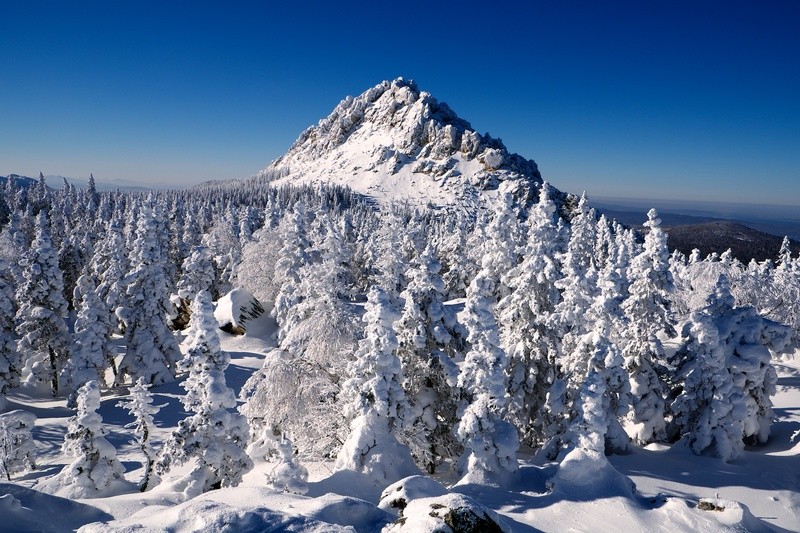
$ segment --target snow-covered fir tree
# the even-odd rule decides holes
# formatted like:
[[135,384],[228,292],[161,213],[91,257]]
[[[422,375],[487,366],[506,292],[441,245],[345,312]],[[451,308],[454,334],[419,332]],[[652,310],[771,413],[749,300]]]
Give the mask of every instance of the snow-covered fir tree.
[[403,378],[401,364],[397,354],[397,340],[392,323],[396,318],[387,294],[381,288],[373,287],[369,292],[363,320],[366,326],[365,339],[361,342],[350,369],[351,377],[344,386],[343,395],[347,399],[346,412],[352,419],[350,431],[337,457],[335,466],[336,470],[352,470],[365,473],[382,486],[418,472],[408,447],[398,443],[397,435],[409,407],[402,387]]
[[161,384],[174,380],[175,364],[181,359],[176,339],[167,325],[170,289],[165,268],[155,213],[149,205],[144,205],[138,219],[132,253],[132,270],[125,279],[127,287],[125,303],[117,310],[117,314],[124,325],[126,350],[118,369],[117,382],[121,383],[128,376],[135,380],[143,376],[148,383]]
[[0,412],[4,411],[7,405],[6,396],[10,390],[19,386],[22,372],[22,359],[17,347],[14,320],[15,315],[13,290],[9,279],[5,275],[8,271],[4,269],[0,274]]
[[85,383],[79,390],[77,400],[77,414],[69,420],[62,451],[67,455],[76,458],[72,463],[65,466],[58,478],[59,485],[70,488],[70,493],[78,497],[96,497],[105,495],[115,481],[122,479],[124,469],[117,458],[115,448],[106,440],[101,415],[97,412],[101,405],[100,386],[96,380]]
[[17,291],[17,298],[19,309],[16,316],[17,326],[16,330],[19,335],[18,350],[24,357],[26,380],[31,383],[48,384],[53,395],[59,394],[59,377],[69,357],[71,341],[65,320],[67,313],[67,303],[63,296],[63,284],[57,258],[50,237],[50,229],[46,211],[42,210],[36,218],[36,234],[29,251],[24,254],[20,263],[23,279]]
[[529,445],[541,445],[549,436],[545,430],[544,410],[550,388],[556,378],[556,364],[558,337],[552,318],[560,296],[555,284],[561,275],[557,259],[565,240],[563,228],[557,222],[556,207],[549,195],[549,186],[546,182],[541,185],[539,201],[532,208],[527,221],[527,242],[524,249],[522,262],[507,274],[508,282],[511,292],[499,305],[500,333],[501,345],[509,356],[508,387],[509,402],[506,413],[507,419],[519,429],[523,441]]
[[191,251],[189,255],[182,264],[182,274],[177,286],[180,298],[192,302],[198,293],[203,290],[213,293],[215,278],[214,267],[210,250],[202,246],[196,246]]
[[[272,314],[276,319],[279,326],[283,327],[283,322],[290,309],[302,299],[299,289],[300,281],[300,270],[311,262],[309,254],[311,247],[307,233],[308,221],[304,203],[296,203],[290,222],[286,220],[280,233],[282,244],[274,270],[274,279],[279,285],[279,291],[276,297]],[[284,333],[285,327],[279,334],[279,340]]]
[[562,277],[555,284],[561,291],[561,298],[555,309],[554,319],[559,329],[560,347],[561,356],[559,362],[563,375],[567,377],[569,389],[574,392],[582,381],[587,369],[586,360],[576,359],[571,356],[578,353],[575,349],[584,335],[592,331],[593,327],[586,319],[588,312],[598,293],[597,277],[598,273],[594,260],[595,229],[596,225],[594,210],[589,207],[587,198],[584,194],[575,207],[570,226],[570,235],[566,251],[559,257]]
[[663,333],[670,335],[674,334],[673,319],[671,315],[671,294],[674,289],[670,266],[666,235],[660,226],[660,220],[655,209],[648,211],[648,221],[644,224],[649,230],[645,238],[643,250],[633,259],[627,274],[631,281],[628,291],[628,296],[622,304],[622,308],[628,321],[629,330],[625,332],[626,342],[624,350],[626,365],[631,376],[631,387],[633,406],[630,418],[636,429],[635,439],[641,444],[665,440],[665,402],[667,383],[674,380],[669,374],[663,347],[658,334]]
[[[98,244],[95,252],[90,263],[91,272],[98,281],[97,290],[98,296],[104,306],[107,316],[103,321],[109,338],[114,334],[120,331],[120,320],[116,312],[122,305],[126,297],[125,279],[130,270],[127,257],[123,233],[123,225],[120,218],[116,217],[109,221],[105,229],[105,236]],[[116,364],[112,358],[109,362],[116,378]]]
[[132,429],[138,446],[145,457],[144,474],[139,486],[141,492],[145,491],[159,483],[160,479],[154,471],[157,454],[152,444],[151,436],[155,427],[154,418],[164,405],[153,405],[153,397],[149,390],[153,386],[146,383],[141,376],[130,390],[130,399],[117,403],[118,407],[127,409],[134,418],[134,421],[126,425],[127,429]]
[[181,385],[187,392],[181,399],[185,408],[194,414],[180,421],[162,449],[154,471],[159,475],[163,475],[175,465],[180,465],[190,459],[195,459],[193,470],[183,478],[185,494],[190,497],[218,488],[239,485],[244,474],[252,468],[252,462],[246,453],[249,428],[243,415],[230,411],[237,406],[235,394],[227,385],[224,372],[230,361],[230,354],[221,350],[210,295],[207,291],[200,291],[194,299],[190,329],[193,333],[186,356],[180,363],[180,368],[188,372],[188,377]]
[[451,430],[456,421],[457,401],[456,384],[458,369],[453,360],[456,355],[456,328],[455,317],[450,315],[443,305],[444,284],[439,274],[441,266],[432,249],[428,247],[414,262],[406,275],[409,283],[400,296],[405,303],[400,317],[394,325],[397,332],[398,344],[397,354],[400,359],[404,376],[403,386],[409,403],[409,410],[404,419],[402,437],[409,445],[418,463],[432,474],[443,459],[454,457],[456,449]]
[[771,362],[770,348],[778,354],[789,345],[790,329],[761,317],[751,307],[736,308],[727,277],[721,276],[704,309],[694,312],[682,327],[682,343],[675,359],[681,362],[679,371],[684,383],[681,392],[672,404],[673,420],[672,434],[680,437],[698,454],[708,449],[725,461],[729,461],[741,455],[746,440],[755,443],[766,443],[773,417],[771,397],[774,393],[777,377]]
[[458,385],[461,391],[463,405],[456,431],[457,436],[464,448],[465,472],[462,482],[484,484],[507,484],[516,476],[518,467],[516,455],[519,447],[518,431],[502,417],[508,402],[506,373],[509,365],[509,357],[500,345],[499,331],[494,313],[498,281],[493,278],[494,264],[491,258],[487,257],[482,264],[482,268],[468,289],[464,315],[470,346],[458,377]]
[[67,406],[74,408],[78,390],[88,381],[97,380],[101,385],[105,384],[105,371],[108,365],[108,361],[113,357],[113,349],[110,345],[107,335],[105,307],[100,300],[96,290],[95,283],[90,275],[84,273],[76,282],[74,300],[78,307],[78,313],[74,327],[75,344],[72,351],[72,355],[64,368],[61,381],[64,387],[69,393]]

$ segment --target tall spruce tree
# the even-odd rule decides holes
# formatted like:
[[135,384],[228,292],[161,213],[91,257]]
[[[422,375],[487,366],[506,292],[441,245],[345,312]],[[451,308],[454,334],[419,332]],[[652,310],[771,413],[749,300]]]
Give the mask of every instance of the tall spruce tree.
[[167,326],[169,303],[169,283],[163,263],[164,254],[153,209],[147,204],[142,207],[138,220],[131,258],[132,270],[126,278],[126,302],[116,311],[125,329],[126,352],[118,369],[117,382],[121,383],[128,375],[134,380],[143,377],[150,384],[161,384],[174,380],[176,363],[181,359],[176,339]]
[[461,482],[484,484],[508,484],[516,476],[518,468],[516,455],[519,447],[518,435],[515,427],[502,418],[508,402],[506,373],[509,366],[509,357],[500,345],[498,326],[494,315],[498,281],[493,277],[495,264],[490,257],[486,257],[478,274],[468,288],[464,319],[470,345],[458,378],[458,385],[461,391],[463,409],[456,431],[457,436],[464,448],[465,474]]
[[191,458],[198,459],[193,470],[185,476],[185,494],[190,497],[218,488],[238,485],[246,472],[252,468],[252,462],[245,452],[249,430],[245,417],[230,410],[236,407],[236,398],[232,389],[227,385],[224,373],[230,362],[230,354],[221,350],[210,295],[207,291],[200,291],[194,299],[190,329],[192,333],[187,354],[180,363],[180,368],[188,372],[188,376],[181,386],[187,391],[182,400],[184,407],[193,414],[180,422],[163,447],[154,469],[157,474],[162,475],[176,465],[182,464]]
[[69,358],[71,341],[65,321],[67,313],[67,303],[63,296],[63,284],[56,254],[50,238],[50,229],[46,211],[42,210],[37,216],[35,238],[20,262],[23,280],[17,291],[17,300],[19,304],[17,315],[17,332],[21,337],[18,343],[19,352],[25,354],[25,366],[28,382],[49,384],[53,395],[59,394],[59,377],[64,366]]

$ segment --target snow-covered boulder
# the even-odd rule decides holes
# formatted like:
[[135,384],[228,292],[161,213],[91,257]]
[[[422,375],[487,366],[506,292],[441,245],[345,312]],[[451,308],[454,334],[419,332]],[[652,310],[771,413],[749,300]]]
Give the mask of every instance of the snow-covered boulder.
[[264,312],[264,308],[256,297],[246,290],[237,288],[224,295],[218,300],[214,314],[221,329],[226,332],[237,335],[245,334],[247,321],[258,317]]
[[380,508],[397,515],[402,516],[404,510],[412,500],[426,498],[436,497],[445,495],[447,491],[443,485],[429,477],[420,475],[405,478],[390,485],[383,491],[379,505]]
[[497,533],[510,532],[511,530],[500,518],[497,514],[478,503],[466,495],[458,494],[447,494],[443,496],[412,500],[405,509],[403,516],[399,518],[392,524],[383,529],[383,533],[421,533],[425,532],[448,533]]
[[736,501],[717,498],[701,498],[697,505],[697,509],[701,511],[706,511],[707,515],[718,521],[723,525],[735,530],[750,531],[755,531],[764,530],[765,524],[754,516],[747,506]]

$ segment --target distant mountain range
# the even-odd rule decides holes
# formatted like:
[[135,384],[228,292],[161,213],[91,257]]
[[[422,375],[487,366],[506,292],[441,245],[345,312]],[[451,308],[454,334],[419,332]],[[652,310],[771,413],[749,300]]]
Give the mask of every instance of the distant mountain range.
[[[95,180],[95,188],[99,191],[144,191],[167,188],[164,186],[147,186],[126,180],[112,180],[107,182]],[[88,179],[81,179],[56,175],[44,175],[47,186],[53,189],[57,189],[62,187],[64,178],[69,183],[79,188],[84,188],[88,186]],[[38,179],[14,174],[10,174],[7,176],[0,176],[0,183],[4,185],[8,178],[14,179],[17,184],[21,186],[28,186],[39,181]]]

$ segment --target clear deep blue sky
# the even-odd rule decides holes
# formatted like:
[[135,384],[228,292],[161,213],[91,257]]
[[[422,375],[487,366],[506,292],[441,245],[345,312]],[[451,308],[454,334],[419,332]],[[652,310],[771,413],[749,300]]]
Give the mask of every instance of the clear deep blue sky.
[[447,5],[428,2],[206,2],[202,1],[110,2],[3,0],[0,4],[0,174],[61,174],[85,179],[91,171],[99,182],[125,178],[141,182],[183,184],[217,178],[250,176],[285,151],[302,130],[327,115],[344,95],[355,95],[385,79],[406,76],[449,105],[477,129],[503,139],[509,149],[537,161],[544,176],[559,188],[591,195],[800,204],[800,2],[795,0],[702,2],[656,1],[460,2]]

